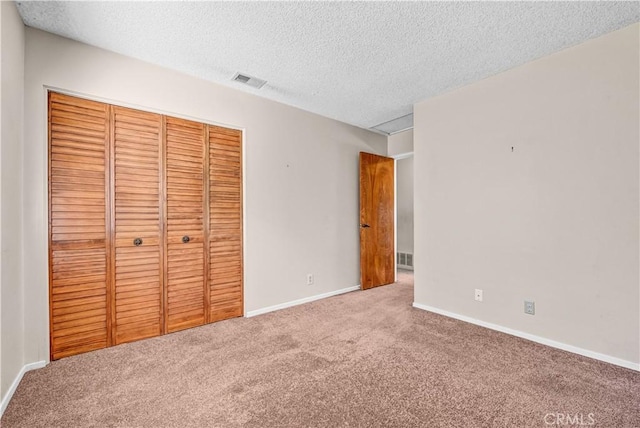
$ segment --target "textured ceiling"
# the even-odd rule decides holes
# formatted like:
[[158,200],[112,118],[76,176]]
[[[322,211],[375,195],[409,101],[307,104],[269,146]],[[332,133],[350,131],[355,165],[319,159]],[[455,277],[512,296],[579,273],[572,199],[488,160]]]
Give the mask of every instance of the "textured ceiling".
[[[291,105],[364,128],[369,128],[412,113],[414,103],[620,28],[640,20],[640,3],[635,2],[158,2],[17,2],[19,11],[26,25],[183,72]],[[266,80],[268,84],[258,90],[231,80],[237,71]],[[405,128],[407,119],[396,121]],[[384,131],[395,131],[388,123]]]

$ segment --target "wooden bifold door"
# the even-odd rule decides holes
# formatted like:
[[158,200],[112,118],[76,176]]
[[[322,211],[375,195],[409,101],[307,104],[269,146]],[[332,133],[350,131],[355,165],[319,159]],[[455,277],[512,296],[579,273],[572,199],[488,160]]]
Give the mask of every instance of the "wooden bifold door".
[[51,92],[49,98],[49,264],[51,358],[55,359],[243,315],[242,266],[242,135],[240,131],[87,100]]

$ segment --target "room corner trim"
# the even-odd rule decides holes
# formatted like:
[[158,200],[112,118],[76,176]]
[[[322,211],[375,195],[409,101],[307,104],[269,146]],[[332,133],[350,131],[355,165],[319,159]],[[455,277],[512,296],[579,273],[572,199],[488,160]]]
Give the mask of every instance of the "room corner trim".
[[0,418],[3,415],[18,386],[26,372],[37,369],[45,367],[48,363],[45,361],[39,361],[37,362],[31,363],[24,365],[12,383],[6,394],[2,399],[0,406]]
[[308,297],[296,300],[259,309],[252,311],[247,311],[245,317],[247,318],[283,309],[295,306],[330,297],[354,291],[360,290],[360,285],[356,285],[358,286],[349,287],[329,292]]
[[601,361],[637,371],[640,371],[640,364],[574,346],[539,336],[491,323],[483,321],[448,311],[414,302],[412,307],[445,316],[504,333],[548,346]]

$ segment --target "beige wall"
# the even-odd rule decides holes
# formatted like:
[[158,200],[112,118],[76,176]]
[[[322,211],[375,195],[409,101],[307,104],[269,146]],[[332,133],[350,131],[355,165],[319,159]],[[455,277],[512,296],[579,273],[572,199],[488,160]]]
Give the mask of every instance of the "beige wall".
[[8,390],[24,364],[23,344],[24,336],[23,328],[24,314],[23,300],[22,193],[23,102],[24,56],[25,39],[23,23],[13,2],[0,2],[0,74],[1,78],[0,91],[0,243],[1,250],[0,260],[0,394],[4,402]]
[[[555,341],[636,364],[640,361],[639,228],[639,28],[637,24],[415,105],[415,302]],[[535,300],[536,316],[523,314],[523,300]],[[474,288],[484,289],[484,303],[474,301]]]
[[[27,361],[47,360],[48,356],[47,280],[46,107],[45,86],[71,91],[92,98],[245,129],[245,311],[253,311],[266,307],[358,285],[359,281],[358,183],[358,152],[363,151],[386,154],[386,137],[300,110],[33,29],[27,29],[25,92],[25,155],[24,171],[25,251],[29,266],[25,271],[25,309],[30,315],[26,322]],[[315,285],[306,286],[306,273],[315,274]]]
[[413,152],[413,146],[414,133],[413,129],[401,132],[388,136],[388,147],[387,156],[392,157],[409,154]]
[[413,159],[412,155],[414,148],[414,131],[412,129],[394,134],[388,137],[388,144],[387,155],[398,159],[396,162],[396,187],[397,191],[396,200],[397,251],[413,254],[414,250],[413,186]]
[[414,173],[413,168],[413,156],[396,160],[396,187],[397,191],[396,202],[397,244],[397,251],[413,254],[414,240],[414,229],[413,225],[414,219],[414,211],[413,204],[414,192],[413,177]]

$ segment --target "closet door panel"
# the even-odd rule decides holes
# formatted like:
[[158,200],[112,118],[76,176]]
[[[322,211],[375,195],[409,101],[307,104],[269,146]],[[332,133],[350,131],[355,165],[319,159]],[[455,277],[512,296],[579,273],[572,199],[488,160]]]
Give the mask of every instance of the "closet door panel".
[[242,135],[239,131],[51,93],[49,103],[49,225],[51,358],[55,359],[109,346],[155,336],[237,316],[243,315],[242,252]]
[[163,221],[161,198],[162,182],[162,116],[120,107],[113,107],[112,123],[114,136],[114,196],[115,240],[114,244],[115,298],[113,302],[114,316],[114,344],[122,343],[163,334],[163,231],[161,225]]
[[210,309],[209,322],[235,317],[243,316],[242,242],[242,132],[214,126],[209,126],[209,265],[209,289]]
[[166,117],[166,164],[167,208],[167,279],[166,302],[167,331],[171,332],[204,324],[206,320],[205,287],[204,191],[204,168],[205,126],[200,123]]
[[53,93],[49,94],[49,162],[50,296],[51,358],[55,359],[106,347],[109,343],[108,326],[109,315],[108,300],[108,208],[106,202],[108,195],[109,115],[107,105]]

